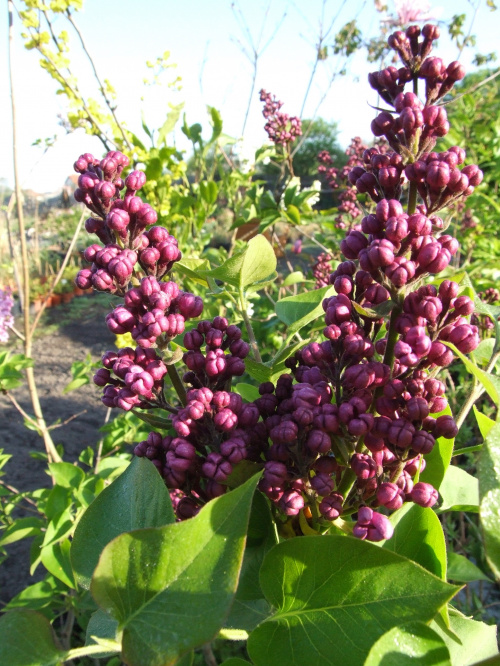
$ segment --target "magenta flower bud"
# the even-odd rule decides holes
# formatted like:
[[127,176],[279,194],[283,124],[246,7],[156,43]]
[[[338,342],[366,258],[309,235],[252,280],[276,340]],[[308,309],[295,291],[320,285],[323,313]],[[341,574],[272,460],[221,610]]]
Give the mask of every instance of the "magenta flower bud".
[[202,471],[205,476],[218,482],[223,482],[229,475],[232,471],[232,466],[230,462],[226,460],[218,452],[210,452],[202,466]]
[[397,419],[392,422],[388,432],[388,438],[389,442],[398,447],[403,449],[411,447],[412,440],[415,433],[415,428],[410,422],[404,419]]
[[471,315],[474,311],[475,307],[473,301],[467,296],[460,296],[453,301],[452,305],[454,309],[455,314],[463,317]]
[[88,289],[92,287],[92,273],[90,269],[81,269],[78,273],[75,279],[75,285],[79,288],[83,290]]
[[433,190],[440,191],[446,187],[450,180],[450,166],[444,162],[435,162],[427,167],[426,181]]
[[104,368],[100,368],[93,376],[93,382],[98,386],[103,387],[110,383],[111,379],[111,374],[109,370]]
[[314,453],[324,454],[328,452],[331,448],[331,442],[330,438],[328,434],[319,430],[314,430],[314,429],[309,432],[307,439],[306,444],[309,450]]
[[384,269],[384,273],[394,285],[395,287],[400,288],[409,282],[415,275],[416,271],[416,267],[414,262],[409,260],[404,257],[395,257],[394,262],[392,263]]
[[139,256],[139,260],[142,266],[148,269],[153,269],[159,261],[160,257],[160,252],[156,248],[152,247],[148,247],[140,252]]
[[180,313],[187,319],[191,319],[200,316],[203,310],[203,300],[199,297],[185,291],[177,300],[176,306]]
[[418,397],[412,397],[406,404],[406,406],[408,417],[411,421],[423,421],[429,414],[429,406],[427,402],[424,398]]
[[355,389],[364,389],[371,385],[375,379],[375,373],[371,371],[367,364],[359,364],[347,368],[343,377],[343,382],[346,387],[351,387]]
[[448,336],[448,341],[456,346],[459,351],[466,354],[476,349],[480,341],[477,327],[469,324],[465,324],[454,327]]
[[482,182],[484,175],[477,165],[472,164],[464,167],[461,173],[467,177],[469,181],[469,184],[475,187],[479,185]]
[[125,184],[127,189],[136,191],[142,188],[146,182],[146,176],[144,172],[140,171],[132,171],[125,180]]
[[433,433],[436,438],[443,437],[447,439],[453,439],[458,434],[458,429],[455,422],[451,416],[446,415],[442,415],[436,419],[435,427],[434,428]]
[[331,521],[335,520],[341,515],[342,511],[342,507],[344,500],[343,496],[338,493],[331,493],[323,498],[319,505],[319,511],[324,518]]
[[384,239],[380,240],[373,240],[368,249],[368,256],[372,266],[375,268],[390,266],[394,261],[394,245],[389,240]]
[[419,430],[421,431],[417,431],[412,441],[412,448],[416,453],[425,455],[431,452],[434,447],[435,443],[435,438],[429,433],[423,430]]
[[445,345],[438,341],[433,341],[428,356],[429,363],[432,363],[441,367],[445,367],[450,364],[453,360],[453,352]]
[[430,273],[435,274],[439,273],[447,267],[451,259],[451,255],[449,251],[441,246],[438,242],[431,242],[423,247],[418,254],[417,261],[421,269]]
[[242,439],[236,438],[227,440],[221,443],[220,448],[220,452],[224,458],[226,458],[231,464],[236,464],[247,457],[247,452],[245,443]]
[[439,287],[439,296],[443,302],[446,304],[450,303],[453,299],[457,297],[459,290],[459,285],[452,281],[448,280],[444,280]]
[[301,509],[303,509],[305,504],[303,496],[295,490],[286,490],[279,501],[279,505],[281,509],[285,514],[289,516],[293,516],[298,515]]
[[310,479],[310,484],[314,491],[320,496],[324,496],[328,495],[333,491],[334,483],[333,479],[327,474],[322,473],[318,473]]
[[382,112],[372,121],[371,126],[371,130],[374,135],[378,137],[387,134],[392,128],[394,124],[394,118],[390,113],[386,112]]
[[393,536],[394,529],[388,518],[384,515],[374,511],[373,514],[370,527],[368,529],[367,539],[370,541],[376,542],[389,539]]
[[411,500],[422,507],[426,508],[434,506],[438,499],[438,491],[430,484],[422,482],[417,482],[410,494]]
[[145,227],[156,223],[158,217],[156,211],[148,204],[143,204],[140,208],[136,215],[137,224],[141,227]]
[[270,431],[269,436],[272,441],[276,443],[290,443],[294,442],[297,438],[298,434],[298,426],[294,421],[288,420],[282,422]]
[[124,232],[129,224],[130,220],[129,214],[124,209],[115,208],[108,214],[106,218],[106,222],[110,229],[119,232]]
[[106,181],[100,181],[96,183],[94,189],[95,195],[100,199],[106,202],[110,200],[115,194],[116,190],[115,186],[113,183]]
[[242,408],[238,415],[238,422],[241,428],[248,428],[252,427],[256,425],[259,419],[260,415],[258,408],[253,404],[245,404]]
[[92,286],[99,291],[107,291],[112,292],[116,291],[116,287],[111,276],[103,269],[99,269],[91,275]]
[[436,297],[428,296],[424,296],[418,303],[416,311],[417,315],[426,319],[430,322],[434,324],[442,311],[442,303],[440,299]]
[[404,499],[404,495],[400,488],[396,484],[388,482],[384,482],[377,488],[377,500],[380,505],[392,510],[397,510],[402,506]]
[[408,234],[409,230],[406,216],[401,216],[399,217],[392,217],[387,221],[385,233],[387,239],[394,243],[398,243],[402,241]]
[[233,356],[239,357],[240,359],[244,359],[249,355],[250,347],[248,343],[241,339],[237,339],[232,342],[229,347],[229,350]]
[[373,477],[376,475],[377,467],[375,461],[370,455],[357,453],[352,456],[350,463],[351,468],[359,479],[365,480]]
[[361,414],[359,418],[355,418],[349,421],[348,426],[348,432],[352,435],[358,437],[364,435],[373,427],[373,422],[374,418],[371,414],[365,413],[367,414]]
[[340,249],[341,251],[347,259],[357,259],[360,251],[369,245],[365,236],[360,232],[352,229],[340,243]]

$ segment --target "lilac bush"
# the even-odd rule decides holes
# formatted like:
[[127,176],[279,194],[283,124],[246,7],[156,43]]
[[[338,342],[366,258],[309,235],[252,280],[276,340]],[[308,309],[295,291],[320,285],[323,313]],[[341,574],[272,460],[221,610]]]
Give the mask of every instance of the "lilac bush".
[[12,310],[14,302],[10,288],[0,289],[0,342],[6,343],[9,339],[9,330],[14,324],[14,318],[12,314]]

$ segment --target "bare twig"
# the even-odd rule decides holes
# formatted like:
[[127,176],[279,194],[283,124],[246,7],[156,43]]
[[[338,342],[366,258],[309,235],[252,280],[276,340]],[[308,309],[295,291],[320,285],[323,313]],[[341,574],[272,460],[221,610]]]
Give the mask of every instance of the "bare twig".
[[[14,88],[14,79],[12,66],[13,40],[14,36],[13,25],[13,14],[14,8],[12,0],[8,0],[9,40],[9,76],[11,99],[13,155],[14,176],[16,199],[22,262],[24,303],[24,355],[30,358],[32,350],[32,338],[30,324],[30,314],[29,310],[30,294],[29,267],[20,183],[18,170],[16,110]],[[62,461],[47,428],[40,403],[34,374],[33,367],[26,367],[26,373],[27,383],[37,427],[42,436],[49,461],[58,462]]]
[[48,427],[48,430],[53,430],[68,424],[69,423],[73,420],[82,415],[88,412],[86,411],[89,411],[85,409],[73,415],[64,421],[63,422],[54,424]]
[[70,259],[84,220],[86,216],[85,208],[84,209],[76,228],[69,246],[67,250],[63,261],[60,268],[53,281],[51,287],[44,300],[40,309],[35,318],[30,332],[30,336],[33,336],[40,319],[50,299],[54,292],[55,288],[59,282]]
[[32,418],[21,406],[17,401],[12,394],[7,391],[3,392],[10,401],[11,401],[14,406],[24,418],[36,428],[38,429],[38,425],[35,419]]
[[69,21],[78,35],[82,48],[86,55],[92,68],[95,77],[99,85],[101,93],[107,106],[110,111],[117,126],[129,151],[132,151],[133,149],[124,130],[115,113],[116,107],[111,102],[106,93],[105,87],[101,81],[96,69],[94,62],[86,46],[82,35],[74,20],[69,8],[66,13],[66,14]]

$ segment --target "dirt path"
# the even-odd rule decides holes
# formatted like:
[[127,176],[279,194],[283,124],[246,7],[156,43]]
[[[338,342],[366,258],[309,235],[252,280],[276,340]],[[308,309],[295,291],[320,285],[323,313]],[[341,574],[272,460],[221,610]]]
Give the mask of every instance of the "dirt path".
[[[63,422],[79,412],[86,411],[68,424],[54,430],[53,437],[56,444],[63,444],[65,452],[64,460],[75,461],[82,450],[95,444],[99,438],[98,428],[104,423],[106,409],[99,399],[99,390],[92,383],[63,396],[63,389],[71,379],[71,364],[77,360],[84,360],[89,352],[95,361],[107,349],[113,349],[114,336],[110,334],[104,323],[102,305],[92,295],[80,298],[82,315],[77,321],[63,325],[54,332],[36,339],[34,345],[35,373],[42,407],[47,423],[51,424],[58,420]],[[23,418],[6,397],[0,394],[0,448],[13,456],[5,468],[5,481],[19,490],[29,490],[49,485],[49,478],[44,470],[44,463],[31,457],[31,453],[44,450],[41,438],[34,432],[24,427]],[[6,602],[27,585],[37,580],[29,578],[29,539],[8,547],[9,557],[0,566],[0,602]],[[28,414],[32,413],[27,389],[25,385],[12,392],[16,399]],[[62,306],[53,310],[50,316],[53,321],[66,320],[71,313],[70,306]]]

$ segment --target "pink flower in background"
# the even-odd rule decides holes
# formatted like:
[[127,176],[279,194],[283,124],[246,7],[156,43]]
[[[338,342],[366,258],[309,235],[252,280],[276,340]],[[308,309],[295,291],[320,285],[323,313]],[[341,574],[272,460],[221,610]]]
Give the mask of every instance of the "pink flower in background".
[[8,329],[12,327],[14,323],[14,318],[11,313],[14,301],[11,295],[11,291],[8,287],[4,290],[0,288],[0,342],[7,343],[9,338],[9,331]]
[[416,21],[426,21],[430,19],[436,19],[441,12],[438,8],[431,9],[431,3],[424,0],[394,0],[395,7],[397,14],[399,24],[404,25]]

